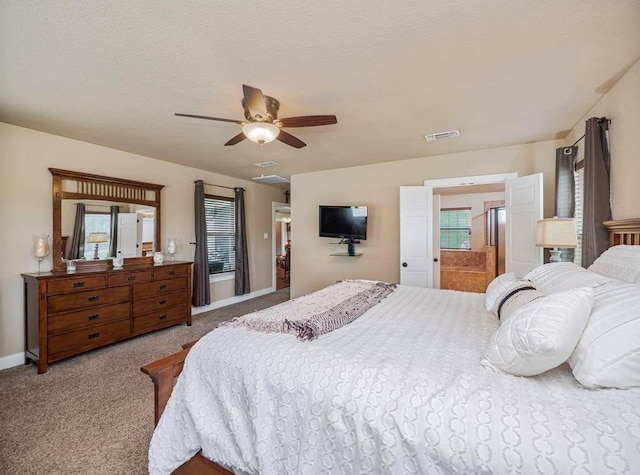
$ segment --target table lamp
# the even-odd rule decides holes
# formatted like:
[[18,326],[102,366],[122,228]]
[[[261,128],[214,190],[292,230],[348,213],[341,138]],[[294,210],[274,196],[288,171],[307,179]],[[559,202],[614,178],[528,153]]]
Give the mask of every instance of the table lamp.
[[98,252],[99,244],[102,243],[107,242],[108,240],[107,234],[103,232],[94,232],[89,234],[88,240],[87,242],[91,244],[95,244],[93,260],[98,260]]
[[536,246],[546,248],[552,248],[551,253],[550,262],[562,262],[562,250],[558,248],[575,248],[577,244],[575,221],[574,218],[562,218],[554,217],[552,218],[547,218],[537,221],[536,232]]

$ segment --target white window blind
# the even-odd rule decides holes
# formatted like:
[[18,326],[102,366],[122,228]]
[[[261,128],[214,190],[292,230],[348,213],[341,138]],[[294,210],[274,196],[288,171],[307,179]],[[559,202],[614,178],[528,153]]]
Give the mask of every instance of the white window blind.
[[[85,215],[85,233],[84,254],[84,258],[88,260],[94,260],[96,244],[98,248],[98,255],[99,259],[106,259],[109,255],[109,250],[111,238],[111,217],[110,213],[97,213],[87,212]],[[102,243],[89,243],[88,241],[91,233],[106,233],[108,241]]]
[[584,166],[578,170],[574,172],[575,186],[575,220],[577,239],[577,246],[574,252],[574,263],[581,265],[582,261],[582,257],[581,253],[582,245],[583,219],[584,186]]
[[235,237],[235,206],[234,199],[230,198],[211,195],[205,195],[205,211],[207,234],[208,257],[209,269],[210,274],[235,271],[235,253],[234,249]]
[[440,212],[440,245],[441,249],[471,249],[471,208],[452,208],[450,209],[442,209]]

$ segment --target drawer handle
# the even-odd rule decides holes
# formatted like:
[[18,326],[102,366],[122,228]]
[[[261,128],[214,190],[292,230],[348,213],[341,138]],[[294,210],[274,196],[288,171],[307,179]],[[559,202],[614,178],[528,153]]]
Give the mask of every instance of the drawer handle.
[[87,316],[88,320],[97,320],[95,319],[99,318],[99,314],[95,313],[91,314],[90,314]]
[[176,271],[174,270],[171,271],[170,272],[169,270],[168,275],[172,276],[175,275]]
[[159,305],[160,304],[162,305],[167,303],[167,300],[165,299],[163,299],[159,301]]
[[159,289],[162,290],[166,289],[167,288],[167,284],[161,284],[160,286],[159,284]]
[[84,287],[85,283],[84,281],[76,281],[72,283],[73,288]]
[[163,314],[159,316],[159,320],[163,320],[167,318],[167,315],[165,314]]
[[99,337],[99,332],[93,332],[95,333],[90,333],[88,336],[89,339],[93,339]]
[[93,302],[99,300],[99,296],[98,295],[94,295],[92,296],[88,296],[87,299],[88,301]]
[[135,280],[136,276],[132,274],[127,276],[127,280],[130,281]]

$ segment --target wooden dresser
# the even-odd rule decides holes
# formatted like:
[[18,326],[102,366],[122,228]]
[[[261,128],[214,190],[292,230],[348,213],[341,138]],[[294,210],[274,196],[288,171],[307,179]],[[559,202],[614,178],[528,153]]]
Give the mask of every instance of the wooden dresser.
[[181,323],[191,324],[191,263],[175,261],[157,265],[147,265],[95,271],[78,271],[72,274],[60,273],[22,274],[25,287],[25,326],[26,360],[37,363],[39,373],[46,372],[49,363],[109,344],[162,328]]

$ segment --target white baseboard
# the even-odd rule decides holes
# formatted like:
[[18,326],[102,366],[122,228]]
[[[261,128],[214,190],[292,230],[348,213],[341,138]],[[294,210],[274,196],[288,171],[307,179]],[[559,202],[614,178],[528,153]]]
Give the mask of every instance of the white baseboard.
[[217,301],[205,306],[196,307],[192,307],[192,315],[195,315],[226,306],[244,301],[261,296],[277,291],[275,287],[270,287],[246,294],[232,297]]
[[25,364],[25,356],[24,352],[16,354],[0,357],[0,370],[2,370],[21,365]]

